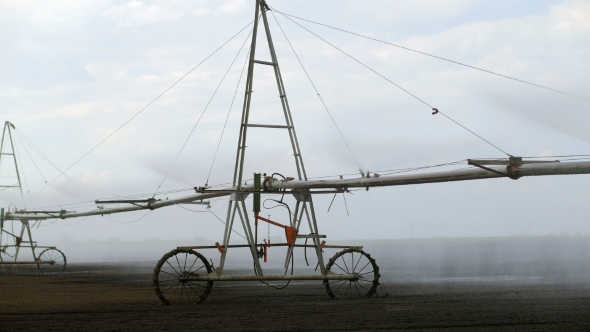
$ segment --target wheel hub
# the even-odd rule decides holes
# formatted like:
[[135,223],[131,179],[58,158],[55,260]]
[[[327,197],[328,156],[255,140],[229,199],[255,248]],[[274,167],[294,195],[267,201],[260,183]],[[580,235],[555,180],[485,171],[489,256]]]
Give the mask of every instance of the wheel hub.
[[178,279],[180,282],[184,284],[190,281],[189,278],[199,277],[200,275],[200,274],[193,272],[183,271],[181,275]]

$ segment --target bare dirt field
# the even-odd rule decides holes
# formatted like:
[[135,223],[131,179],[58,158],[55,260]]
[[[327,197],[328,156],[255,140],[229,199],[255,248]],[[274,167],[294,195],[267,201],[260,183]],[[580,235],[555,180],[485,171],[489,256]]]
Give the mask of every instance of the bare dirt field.
[[283,331],[366,331],[400,329],[406,330],[437,331],[443,330],[476,331],[500,330],[505,331],[590,331],[590,285],[585,282],[568,281],[531,277],[468,277],[422,278],[384,281],[379,289],[377,297],[352,300],[330,300],[321,282],[296,283],[283,290],[275,290],[259,283],[216,283],[208,299],[199,305],[173,306],[161,306],[151,286],[151,263],[137,264],[71,264],[66,273],[58,275],[40,275],[31,271],[9,272],[0,274],[0,329],[4,331],[87,330],[108,331],[151,330]]
[[[373,331],[377,330],[464,331],[590,331],[590,236],[551,236],[545,237],[484,238],[480,239],[437,239],[358,241],[375,257],[380,268],[380,285],[375,296],[368,298],[331,300],[321,282],[294,282],[281,291],[256,282],[215,282],[208,298],[202,304],[162,306],[152,289],[152,271],[165,249],[149,250],[156,242],[141,246],[129,244],[127,249],[113,248],[125,254],[131,248],[139,247],[144,262],[118,263],[76,263],[77,249],[66,248],[74,259],[64,273],[42,275],[32,266],[0,268],[0,331],[93,330],[98,331],[165,330],[260,331]],[[245,252],[235,252],[225,271],[231,274],[252,274],[251,257]],[[306,266],[301,252],[295,256],[295,273],[312,272],[316,262],[310,256],[310,267]],[[264,263],[265,271],[279,266],[277,262]],[[217,257],[215,251],[203,252],[207,259]],[[270,257],[277,260],[285,255],[277,250]],[[335,253],[326,251],[326,258]]]

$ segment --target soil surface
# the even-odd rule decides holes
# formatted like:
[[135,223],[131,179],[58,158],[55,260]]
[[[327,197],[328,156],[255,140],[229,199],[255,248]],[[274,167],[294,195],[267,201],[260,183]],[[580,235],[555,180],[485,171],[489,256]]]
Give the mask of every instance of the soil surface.
[[321,282],[304,282],[293,284],[282,290],[276,290],[256,282],[228,283],[216,282],[207,300],[197,305],[161,306],[152,288],[151,279],[152,264],[119,264],[70,264],[66,273],[55,275],[41,275],[31,270],[8,270],[0,274],[0,330],[5,331],[85,330],[108,331],[153,330],[280,331],[368,331],[397,329],[428,331],[452,330],[457,331],[590,331],[590,286],[588,282],[535,277],[467,277],[387,279],[382,282],[377,295],[371,298],[330,300]]

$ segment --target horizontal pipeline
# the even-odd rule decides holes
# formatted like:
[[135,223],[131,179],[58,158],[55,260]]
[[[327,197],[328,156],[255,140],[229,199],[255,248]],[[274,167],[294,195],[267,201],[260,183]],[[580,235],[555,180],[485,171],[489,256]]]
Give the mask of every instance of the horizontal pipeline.
[[[572,162],[537,164],[531,164],[491,167],[495,172],[478,168],[417,174],[384,176],[367,178],[326,180],[298,181],[288,181],[272,180],[265,183],[266,190],[291,189],[304,191],[311,189],[337,189],[362,188],[448,182],[497,178],[515,178],[529,176],[565,175],[590,174],[590,162]],[[168,200],[157,201],[143,205],[138,204],[124,207],[98,209],[85,212],[69,212],[57,214],[36,214],[31,212],[17,213],[5,213],[4,220],[42,220],[58,218],[64,219],[69,218],[91,216],[150,209],[151,210],[173,205],[187,203],[205,199],[227,196],[231,192],[212,192],[214,193],[195,194]],[[253,185],[241,186],[242,191],[253,191]],[[262,195],[270,192],[261,192]]]
[[509,173],[515,178],[530,176],[569,175],[590,174],[590,162],[570,162],[539,164],[528,164],[513,166],[509,169],[510,166],[489,167],[489,168],[506,176],[486,170],[478,168],[415,174],[382,176],[367,178],[323,180],[299,181],[283,181],[279,180],[267,181],[265,185],[267,189],[297,189],[302,190],[326,188],[336,189],[351,188],[362,188],[419,184],[462,181],[496,178],[510,178]]
[[53,262],[51,261],[2,261],[1,263],[0,261],[0,265],[21,265],[40,264],[38,265],[46,264],[50,264]]
[[[324,245],[324,250],[325,248],[332,249],[355,249],[362,250],[364,246],[357,246],[335,245]],[[180,250],[201,249],[218,249],[218,247],[214,245],[209,246],[180,246],[176,248]],[[264,247],[285,247],[290,245],[287,243],[279,243],[275,244],[258,244],[257,247],[261,246]],[[247,244],[242,244],[238,245],[228,245],[228,248],[250,248],[251,246]],[[294,247],[311,248],[315,248],[315,245],[311,244],[306,245],[304,244],[295,244]]]
[[219,276],[215,275],[192,276],[185,278],[179,278],[180,281],[267,281],[290,280],[357,280],[362,278],[362,276],[358,274],[329,274],[327,275],[263,275],[265,276],[257,275],[223,275]]

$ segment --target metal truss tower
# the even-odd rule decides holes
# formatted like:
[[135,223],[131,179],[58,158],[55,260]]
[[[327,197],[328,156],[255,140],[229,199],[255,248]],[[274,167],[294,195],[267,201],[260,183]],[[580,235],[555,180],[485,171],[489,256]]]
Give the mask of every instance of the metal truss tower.
[[[287,96],[266,13],[269,9],[264,0],[256,0],[256,5],[244,99],[233,181],[233,188],[236,192],[232,194],[228,206],[221,258],[217,273],[222,274],[236,212],[243,226],[245,234],[253,256],[255,268],[258,275],[263,275],[256,249],[257,239],[253,234],[245,203],[248,192],[242,190],[244,170],[244,162],[246,157],[247,135],[249,128],[262,128],[286,130],[289,136],[297,173],[298,180],[307,180],[307,177],[291,113]],[[256,65],[265,65],[273,68],[280,100],[285,121],[285,125],[275,125],[253,124],[249,122],[253,88],[254,72]],[[305,236],[312,238],[322,274],[326,273],[319,240],[317,224],[311,195],[303,191],[299,195],[294,195],[297,201],[294,212],[294,217],[288,229],[293,233],[293,243],[303,219],[307,219],[311,231],[316,236]],[[256,59],[256,47],[258,30],[261,21],[265,32],[267,43],[271,58],[270,62]],[[293,246],[290,242],[282,273],[286,274],[292,256]],[[257,215],[259,211],[255,211],[255,226],[261,220],[274,223]],[[259,185],[256,179],[254,186]]]

